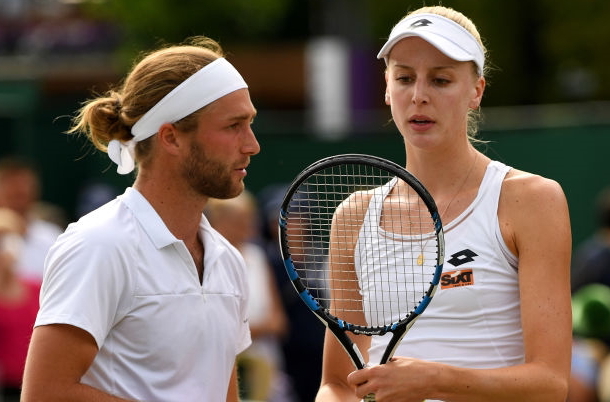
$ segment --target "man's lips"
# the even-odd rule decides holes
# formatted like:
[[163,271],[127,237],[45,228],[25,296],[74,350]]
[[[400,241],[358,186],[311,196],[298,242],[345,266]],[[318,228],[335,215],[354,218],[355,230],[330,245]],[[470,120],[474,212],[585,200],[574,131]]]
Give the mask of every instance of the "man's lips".
[[240,167],[235,168],[235,171],[245,176],[246,174],[247,176],[247,167],[250,165],[248,164],[244,165],[243,165]]

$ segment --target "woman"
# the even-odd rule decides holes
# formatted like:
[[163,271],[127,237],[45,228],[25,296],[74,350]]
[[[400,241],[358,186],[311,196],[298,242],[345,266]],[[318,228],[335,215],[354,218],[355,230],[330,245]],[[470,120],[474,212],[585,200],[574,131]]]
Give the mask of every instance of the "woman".
[[[407,334],[390,362],[357,371],[333,336],[326,336],[322,384],[316,401],[355,401],[373,392],[378,402],[435,400],[448,401],[565,401],[570,368],[571,318],[569,279],[571,239],[567,202],[561,188],[555,181],[512,168],[490,159],[472,145],[471,137],[476,128],[473,124],[485,89],[485,49],[474,24],[460,13],[447,7],[423,7],[409,14],[397,24],[378,56],[387,63],[385,102],[390,106],[393,119],[404,139],[407,158],[406,168],[422,181],[436,201],[444,224],[446,247],[444,272],[470,270],[469,281],[461,286],[441,285],[427,310]],[[356,342],[370,363],[379,362],[387,340],[377,337],[357,337]]]

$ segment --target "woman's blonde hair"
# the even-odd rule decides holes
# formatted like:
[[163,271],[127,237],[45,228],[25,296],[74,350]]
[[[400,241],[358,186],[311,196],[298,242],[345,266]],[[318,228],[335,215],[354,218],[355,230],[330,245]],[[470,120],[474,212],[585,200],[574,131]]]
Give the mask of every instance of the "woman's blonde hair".
[[[202,36],[189,38],[184,44],[167,46],[142,55],[119,87],[111,89],[103,95],[86,101],[73,119],[71,128],[66,132],[70,134],[84,134],[97,149],[106,152],[108,143],[112,140],[129,141],[132,137],[131,128],[140,118],[174,88],[196,72],[216,59],[224,56],[221,46],[215,40]],[[142,165],[149,154],[152,137],[136,144],[136,158]],[[196,128],[196,112],[175,123],[181,129],[187,131]]]

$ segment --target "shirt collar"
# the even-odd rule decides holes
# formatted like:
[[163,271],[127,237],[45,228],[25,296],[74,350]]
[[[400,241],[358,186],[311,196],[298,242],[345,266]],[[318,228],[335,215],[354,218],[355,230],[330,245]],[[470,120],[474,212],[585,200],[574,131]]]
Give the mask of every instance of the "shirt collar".
[[[120,198],[132,212],[157,249],[163,248],[167,246],[181,241],[172,234],[156,211],[144,196],[134,188],[129,187]],[[219,241],[217,232],[211,226],[206,218],[202,213],[199,225],[199,232],[205,246],[204,263],[208,266],[213,264],[226,250],[226,245]]]
[[130,186],[120,198],[124,203],[132,212],[157,249],[162,248],[179,241],[169,230],[161,218],[148,201],[140,192]]

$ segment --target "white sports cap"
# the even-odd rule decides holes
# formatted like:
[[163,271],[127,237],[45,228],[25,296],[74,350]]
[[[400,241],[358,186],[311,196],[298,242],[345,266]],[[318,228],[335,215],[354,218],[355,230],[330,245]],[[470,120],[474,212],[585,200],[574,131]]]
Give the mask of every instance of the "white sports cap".
[[473,61],[477,65],[478,75],[483,75],[485,59],[483,48],[473,35],[460,25],[452,20],[437,14],[427,13],[418,13],[407,17],[400,21],[392,30],[388,39],[379,52],[377,56],[378,59],[384,58],[387,64],[389,54],[393,46],[401,40],[405,38],[415,36],[423,39],[437,48],[437,49],[450,58],[457,61]]

